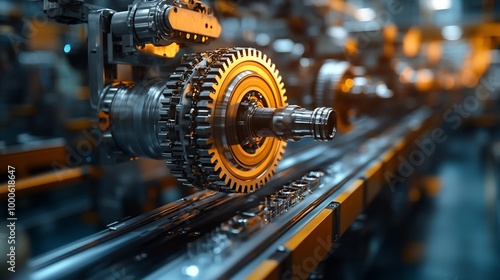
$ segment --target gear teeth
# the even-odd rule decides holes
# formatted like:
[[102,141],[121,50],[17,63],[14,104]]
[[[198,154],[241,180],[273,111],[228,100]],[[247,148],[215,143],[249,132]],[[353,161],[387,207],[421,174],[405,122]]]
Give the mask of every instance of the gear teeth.
[[[206,79],[212,80],[213,79],[217,79],[215,78],[220,77],[220,73],[215,73],[211,74],[208,74],[206,77]],[[218,82],[220,82],[219,80]]]
[[270,59],[265,53],[264,55],[263,53],[262,58],[267,64],[271,65],[271,69],[273,69],[274,64],[270,62],[272,61]]
[[[216,165],[214,166],[213,167],[214,171],[217,172],[221,171],[221,169],[222,169],[220,165],[215,162],[211,163]],[[220,179],[220,176],[219,177]]]
[[213,88],[221,83],[221,81],[222,77],[220,76],[216,76],[215,79],[216,83],[212,85],[212,89]]
[[279,86],[283,88],[284,86],[283,81],[282,83],[282,78],[279,74],[279,71],[277,70],[276,69],[274,73],[277,77],[278,75],[277,81],[279,85]]
[[203,167],[206,167],[208,164],[211,168],[212,167],[211,164],[210,159],[209,159],[202,157],[200,159],[201,164],[202,162]]

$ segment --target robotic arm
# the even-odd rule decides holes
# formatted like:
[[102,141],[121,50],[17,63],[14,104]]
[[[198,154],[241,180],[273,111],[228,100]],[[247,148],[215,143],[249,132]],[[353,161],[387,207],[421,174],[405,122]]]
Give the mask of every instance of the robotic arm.
[[220,35],[221,27],[211,10],[201,2],[192,0],[158,1],[135,1],[128,10],[119,12],[109,9],[86,4],[84,0],[44,0],[44,9],[47,15],[61,23],[69,24],[88,23],[88,41],[91,95],[91,106],[96,109],[105,85],[114,81],[113,73],[117,64],[147,65],[163,63],[165,59],[160,52],[151,53],[145,51],[149,46],[164,47],[169,46],[174,43],[193,44],[207,44]]

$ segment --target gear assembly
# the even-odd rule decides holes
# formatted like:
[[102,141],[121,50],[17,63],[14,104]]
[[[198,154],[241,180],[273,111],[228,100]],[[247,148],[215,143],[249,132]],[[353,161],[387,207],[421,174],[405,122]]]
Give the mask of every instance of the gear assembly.
[[[144,66],[140,61],[147,59],[139,51],[147,44],[166,46],[175,43],[206,44],[218,37],[221,31],[221,27],[209,8],[199,1],[136,1],[125,13],[88,6],[82,1],[45,1],[47,14],[60,22],[67,23],[89,22],[89,56],[91,76],[90,84],[99,117],[99,127],[110,147],[130,157],[146,157],[156,159],[165,159],[173,174],[186,185],[226,192],[252,192],[264,185],[275,172],[288,140],[296,141],[304,137],[310,137],[322,141],[332,140],[335,134],[336,116],[332,108],[319,107],[312,111],[288,104],[284,85],[277,69],[267,56],[260,51],[252,48],[228,48],[184,55],[180,64],[168,79],[148,81],[117,81],[110,75],[117,64],[132,61]],[[96,68],[103,69],[104,76],[95,72]]]

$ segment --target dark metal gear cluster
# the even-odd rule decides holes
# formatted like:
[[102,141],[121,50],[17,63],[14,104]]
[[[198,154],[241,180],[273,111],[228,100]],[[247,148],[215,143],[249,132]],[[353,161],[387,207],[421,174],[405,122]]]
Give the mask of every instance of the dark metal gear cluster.
[[267,182],[275,172],[279,160],[281,160],[286,142],[278,137],[240,136],[245,123],[241,115],[241,104],[251,103],[255,106],[270,108],[280,108],[286,106],[285,89],[278,72],[268,57],[258,50],[246,48],[229,48],[187,55],[183,58],[183,62],[171,76],[160,100],[162,104],[159,135],[167,162],[173,173],[183,184],[223,191],[252,192]]

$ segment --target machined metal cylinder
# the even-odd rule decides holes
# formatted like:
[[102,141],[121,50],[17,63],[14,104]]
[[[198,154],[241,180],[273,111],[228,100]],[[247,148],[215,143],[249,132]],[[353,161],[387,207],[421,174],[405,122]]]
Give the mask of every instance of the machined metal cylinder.
[[247,122],[250,126],[251,133],[255,136],[262,137],[277,137],[286,140],[290,139],[295,141],[308,136],[312,137],[316,140],[323,141],[333,140],[336,130],[336,115],[332,108],[319,107],[313,110],[309,110],[297,106],[291,105],[280,108],[251,108],[247,115]]
[[165,82],[151,81],[150,82],[133,86],[129,86],[122,84],[108,87],[105,91],[103,100],[100,106],[101,110],[106,112],[109,119],[110,126],[104,130],[104,135],[105,139],[127,155],[135,157],[146,157],[156,159],[162,159],[163,155],[159,135],[160,130],[159,126],[162,92]]
[[167,9],[176,8],[170,5],[169,5],[167,1],[140,1],[135,3],[129,11],[116,13],[113,17],[111,26],[113,35],[118,36],[129,34],[133,34],[136,41],[140,44],[146,44],[151,43],[155,45],[159,44],[161,40],[169,40],[169,29],[167,21],[165,17]]

